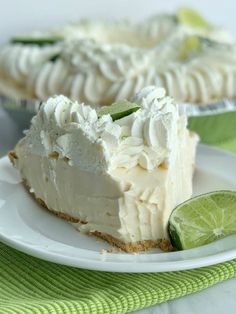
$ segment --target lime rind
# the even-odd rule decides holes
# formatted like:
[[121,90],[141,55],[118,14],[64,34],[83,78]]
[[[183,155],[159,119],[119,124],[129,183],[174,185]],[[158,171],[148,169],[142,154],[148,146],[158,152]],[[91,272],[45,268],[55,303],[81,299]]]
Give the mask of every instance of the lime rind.
[[189,27],[202,29],[206,30],[210,30],[212,28],[209,22],[196,11],[190,8],[184,7],[183,8],[179,8],[177,11],[177,20],[182,24]]
[[178,233],[176,232],[175,228],[173,228],[171,224],[169,224],[168,229],[168,230],[170,237],[172,246],[178,250],[182,250],[183,249],[182,247],[181,240]]
[[56,54],[50,57],[52,58],[48,59],[52,62],[56,62],[60,57],[61,56],[58,52],[58,54]]
[[177,206],[172,213],[169,220],[169,224],[168,228],[172,245],[178,249],[189,249],[210,243],[216,240],[236,233],[236,192],[232,191],[218,191],[204,194],[191,199]]
[[58,36],[46,37],[25,37],[21,36],[23,37],[13,37],[10,41],[10,42],[15,44],[18,43],[26,45],[39,45],[37,46],[51,45],[63,40],[63,37]]
[[130,102],[126,100],[122,101],[119,101],[115,103],[114,103],[110,106],[106,106],[99,109],[98,112],[98,116],[100,117],[104,115],[109,115],[112,117],[113,121],[120,119],[133,113],[140,109],[140,106],[135,103]]

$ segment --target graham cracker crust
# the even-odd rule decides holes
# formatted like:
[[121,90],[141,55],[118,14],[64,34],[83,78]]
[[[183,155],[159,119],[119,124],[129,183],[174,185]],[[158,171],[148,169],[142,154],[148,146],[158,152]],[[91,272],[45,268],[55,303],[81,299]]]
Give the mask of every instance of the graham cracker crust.
[[[102,233],[98,231],[94,231],[92,232],[88,232],[88,234],[100,238],[104,240],[113,246],[117,247],[124,251],[128,253],[132,253],[140,251],[146,251],[152,248],[159,248],[164,251],[172,251],[173,248],[169,240],[164,239],[152,240],[145,240],[134,242],[126,243],[112,236],[105,233]],[[67,214],[55,211],[55,210],[48,208],[44,201],[36,196],[35,194],[30,192],[30,187],[26,179],[23,177],[22,182],[28,192],[32,195],[37,203],[42,207],[46,209],[58,217],[67,221],[67,222],[74,223],[86,224],[87,222],[71,216]],[[12,151],[7,155],[14,166],[15,159],[18,158],[14,151]]]
[[11,150],[13,151],[9,151],[8,153],[8,157],[13,166],[15,165],[15,160],[19,158],[18,157],[15,151]]
[[159,248],[164,251],[168,252],[173,250],[173,248],[169,240],[164,239],[154,240],[146,240],[135,242],[125,243],[118,239],[113,237],[110,235],[96,231],[92,232],[91,233],[91,234],[102,239],[106,241],[110,244],[119,248],[126,252],[131,253],[137,252],[140,251],[146,251],[152,248]]

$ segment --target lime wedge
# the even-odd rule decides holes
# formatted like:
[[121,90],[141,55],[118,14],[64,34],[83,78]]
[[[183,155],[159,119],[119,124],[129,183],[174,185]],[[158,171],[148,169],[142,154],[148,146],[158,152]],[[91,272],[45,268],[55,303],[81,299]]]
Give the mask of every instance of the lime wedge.
[[176,248],[180,250],[189,249],[207,244],[219,239],[236,233],[236,192],[230,191],[217,191],[198,196],[187,201],[177,206],[172,213],[169,220],[169,232],[172,244]]
[[115,103],[114,103],[110,106],[105,106],[99,109],[98,114],[98,116],[107,115],[107,114],[111,115],[111,116],[113,120],[114,121],[129,115],[134,112],[140,109],[140,106],[135,103],[130,102],[126,100],[122,100],[124,101],[119,101]]
[[189,26],[195,28],[199,28],[207,30],[211,30],[211,26],[208,22],[208,21],[203,18],[199,13],[192,9],[183,7],[184,8],[180,8],[177,12],[177,18],[179,22],[180,23],[184,25]]
[[58,36],[55,36],[51,37],[15,37],[11,39],[11,43],[19,43],[27,45],[35,45],[42,46],[46,45],[55,44],[55,43],[63,40],[63,38]]

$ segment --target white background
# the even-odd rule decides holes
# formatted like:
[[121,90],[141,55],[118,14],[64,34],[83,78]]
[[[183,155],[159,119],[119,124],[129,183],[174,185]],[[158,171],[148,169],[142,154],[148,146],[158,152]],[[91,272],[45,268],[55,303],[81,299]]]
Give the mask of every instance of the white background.
[[[88,0],[84,1],[74,0],[6,0],[8,1],[0,0],[0,43],[5,42],[11,36],[34,29],[44,29],[56,23],[61,23],[65,21],[77,20],[81,17],[129,17],[141,19],[147,16],[164,10],[169,12],[174,11],[176,7],[185,5],[192,6],[197,9],[207,18],[214,23],[225,26],[231,30],[236,36],[236,0],[225,0],[221,1],[211,0],[180,1],[174,0],[105,0]],[[149,313],[172,314],[187,314],[191,313],[196,314],[231,314],[236,313],[236,279],[232,279],[201,292],[153,307],[139,312],[140,314]],[[17,136],[17,128],[7,116],[0,112],[0,155],[6,152],[6,150],[13,146]]]
[[87,0],[83,1],[79,0],[6,0],[0,0],[0,42],[6,41],[9,37],[18,33],[25,32],[35,29],[39,29],[46,28],[52,24],[56,23],[60,23],[65,21],[76,20],[82,17],[130,17],[140,19],[144,17],[164,10],[169,12],[174,11],[176,7],[186,5],[199,9],[209,20],[215,23],[226,26],[236,34],[236,0],[187,0],[185,1],[171,0]]

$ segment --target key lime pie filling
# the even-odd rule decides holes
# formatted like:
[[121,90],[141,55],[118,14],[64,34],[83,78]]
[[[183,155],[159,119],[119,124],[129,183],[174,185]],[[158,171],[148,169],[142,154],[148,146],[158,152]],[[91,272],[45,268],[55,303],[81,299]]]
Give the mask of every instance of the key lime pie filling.
[[64,96],[56,96],[48,99],[41,107],[38,113],[32,120],[31,127],[9,155],[13,164],[20,172],[23,181],[37,200],[52,212],[72,223],[79,231],[97,236],[128,252],[133,252],[154,247],[159,247],[165,250],[171,249],[167,227],[170,214],[176,205],[190,198],[192,194],[192,180],[198,137],[187,129],[187,119],[185,114],[182,110],[171,98],[166,96],[164,89],[149,86],[137,93],[131,100],[113,104],[110,115],[105,108],[96,108],[73,101]]

